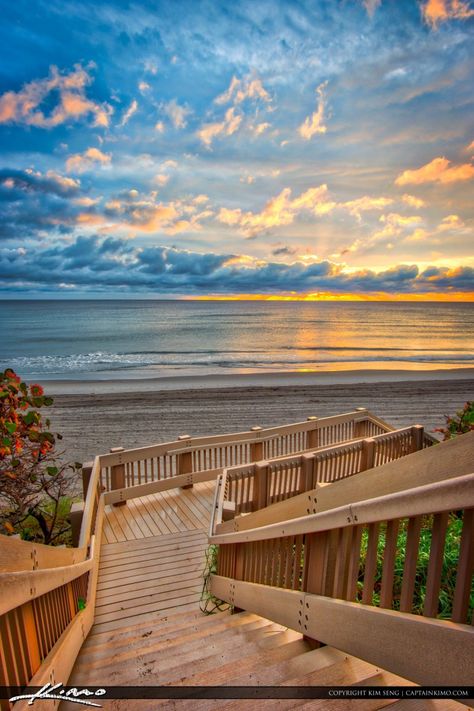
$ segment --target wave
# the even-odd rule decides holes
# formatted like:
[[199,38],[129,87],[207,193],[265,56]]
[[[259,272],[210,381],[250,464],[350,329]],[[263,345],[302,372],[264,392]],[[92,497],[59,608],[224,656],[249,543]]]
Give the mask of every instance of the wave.
[[389,363],[393,362],[441,365],[474,365],[474,353],[432,350],[423,352],[401,348],[359,348],[330,347],[322,349],[290,347],[271,352],[260,350],[245,351],[237,350],[221,352],[212,350],[180,351],[161,350],[157,351],[134,351],[126,353],[115,353],[103,351],[58,355],[42,355],[27,357],[14,357],[0,363],[0,368],[12,367],[24,377],[72,376],[114,371],[151,369],[158,371],[182,370],[187,369],[213,371],[233,369],[272,370],[290,370],[315,367],[326,364],[363,363]]

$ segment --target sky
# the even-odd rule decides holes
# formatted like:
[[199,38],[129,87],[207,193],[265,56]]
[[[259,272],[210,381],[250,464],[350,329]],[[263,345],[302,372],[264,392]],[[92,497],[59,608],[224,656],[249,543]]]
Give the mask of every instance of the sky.
[[20,0],[2,3],[0,89],[0,298],[73,298],[95,297],[204,298],[407,299],[470,300],[474,299],[474,38],[474,4],[457,0],[242,0],[238,3],[215,0],[112,1]]

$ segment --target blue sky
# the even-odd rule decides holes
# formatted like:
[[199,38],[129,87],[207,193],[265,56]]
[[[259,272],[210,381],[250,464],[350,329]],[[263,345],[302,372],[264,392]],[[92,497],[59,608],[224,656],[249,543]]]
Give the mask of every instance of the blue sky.
[[473,43],[474,8],[461,0],[396,1],[388,0],[205,2],[78,2],[21,0],[3,5],[0,37],[3,53],[0,76],[0,295],[82,296],[87,295],[167,297],[238,294],[364,295],[376,297],[438,294],[440,298],[465,298],[473,291],[473,192],[474,178]]

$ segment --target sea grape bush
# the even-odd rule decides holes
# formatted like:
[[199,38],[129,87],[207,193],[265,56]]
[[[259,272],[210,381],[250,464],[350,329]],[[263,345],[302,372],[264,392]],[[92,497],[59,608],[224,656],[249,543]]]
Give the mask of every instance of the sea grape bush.
[[474,402],[468,400],[465,404],[462,410],[457,411],[454,416],[445,416],[446,422],[445,427],[435,428],[434,432],[440,432],[443,436],[443,440],[447,440],[458,435],[474,430]]
[[58,464],[56,445],[61,436],[50,431],[50,420],[42,417],[40,409],[52,405],[53,399],[45,395],[42,386],[35,384],[27,385],[10,367],[0,374],[0,524],[6,534],[19,533],[24,537],[34,537],[45,543],[52,543],[64,533],[67,527],[63,516],[64,500],[71,486],[71,477],[67,475],[70,469],[75,470],[79,465]]

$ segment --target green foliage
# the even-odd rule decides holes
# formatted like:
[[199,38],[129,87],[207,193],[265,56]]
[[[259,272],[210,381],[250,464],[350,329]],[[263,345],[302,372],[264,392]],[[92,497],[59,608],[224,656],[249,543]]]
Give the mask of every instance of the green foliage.
[[209,615],[220,611],[224,611],[232,608],[229,604],[215,597],[210,590],[210,580],[212,575],[217,573],[218,553],[218,545],[210,545],[206,551],[206,562],[203,575],[204,579],[200,602],[200,608],[202,612]]
[[458,435],[466,433],[474,429],[474,403],[468,400],[465,404],[462,410],[456,412],[455,416],[445,416],[446,423],[445,427],[435,428],[434,432],[440,432],[443,436],[443,440],[447,440]]
[[70,500],[67,496],[71,486],[71,474],[76,472],[78,465],[60,465],[57,461],[56,443],[62,436],[51,432],[49,419],[44,419],[40,410],[51,405],[54,399],[45,396],[42,386],[35,384],[27,385],[10,367],[0,374],[0,526],[6,534],[18,533],[22,538],[41,541],[46,544],[64,542],[70,528],[64,510],[69,514]]
[[[451,618],[459,555],[460,541],[462,530],[462,519],[453,514],[449,517],[443,560],[439,600],[438,617],[442,619],[447,619]],[[412,610],[414,614],[422,614],[424,605],[431,543],[431,536],[432,516],[428,516],[424,519],[421,531]],[[406,547],[408,521],[404,520],[401,524],[397,539],[397,550],[394,568],[395,572],[393,592],[393,609],[399,609]],[[380,605],[380,595],[386,530],[384,525],[380,531],[377,550],[377,564],[372,604]],[[368,540],[368,532],[365,528],[362,535],[361,550],[361,561],[358,584],[357,599],[361,601]],[[474,609],[474,585],[471,590],[470,609]]]

